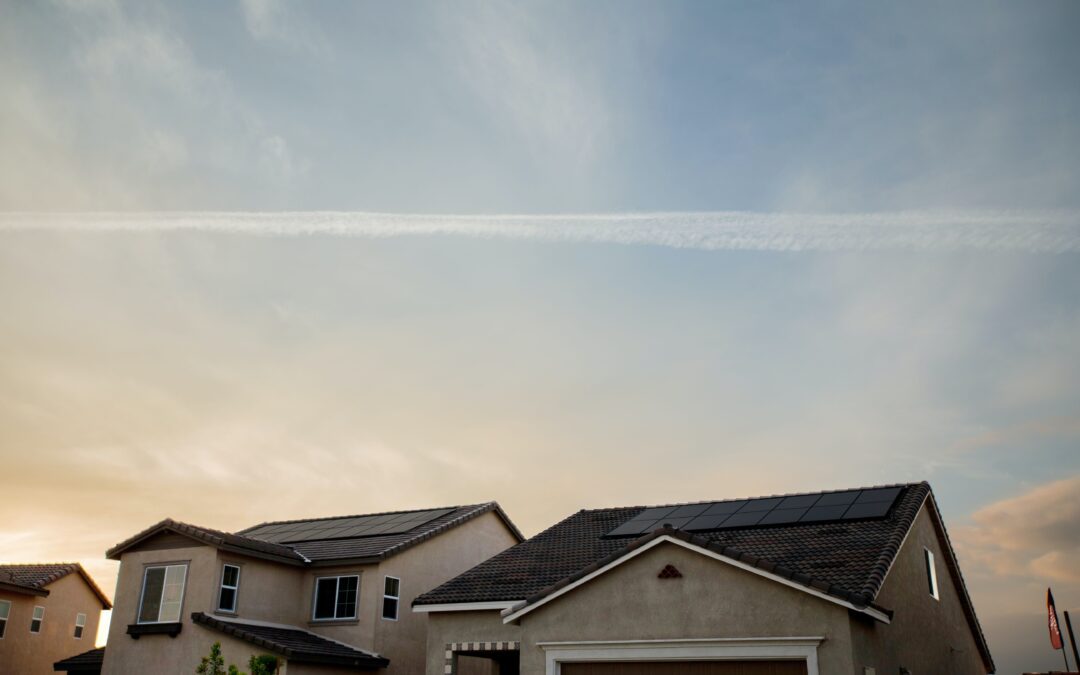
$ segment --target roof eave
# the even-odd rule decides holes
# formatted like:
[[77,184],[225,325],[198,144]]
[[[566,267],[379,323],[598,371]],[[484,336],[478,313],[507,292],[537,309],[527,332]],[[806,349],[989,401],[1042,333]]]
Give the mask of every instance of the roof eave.
[[0,590],[21,594],[42,597],[47,597],[50,593],[47,589],[10,582],[0,581]]

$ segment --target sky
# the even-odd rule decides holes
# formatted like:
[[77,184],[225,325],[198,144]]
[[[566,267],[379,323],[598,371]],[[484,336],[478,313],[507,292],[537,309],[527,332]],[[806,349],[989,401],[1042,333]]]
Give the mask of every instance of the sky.
[[79,559],[111,594],[117,565],[102,558],[105,549],[166,516],[228,531],[267,520],[498,500],[529,536],[580,508],[706,500],[920,480],[933,486],[1000,673],[1061,666],[1046,637],[1043,596],[1051,583],[1061,608],[1080,608],[1080,134],[1080,6],[1075,3],[550,3],[0,2],[0,461],[0,557],[15,561]]

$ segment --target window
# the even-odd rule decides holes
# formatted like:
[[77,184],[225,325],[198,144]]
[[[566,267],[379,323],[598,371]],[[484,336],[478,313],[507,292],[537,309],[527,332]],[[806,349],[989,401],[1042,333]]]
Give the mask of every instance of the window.
[[86,613],[78,613],[75,620],[74,637],[76,639],[80,639],[82,638],[86,622]]
[[146,568],[138,618],[138,623],[167,623],[179,621],[186,577],[187,565],[169,565]]
[[383,619],[394,620],[398,620],[398,612],[400,593],[400,579],[388,576],[384,580],[384,590],[382,616]]
[[357,603],[359,576],[324,577],[316,579],[315,599],[313,615],[313,620],[329,620],[354,619],[357,615]]
[[11,602],[7,600],[0,600],[0,639],[3,638],[6,631],[6,627],[10,612]]
[[925,560],[930,596],[939,600],[939,592],[934,557],[933,553],[928,549],[924,549],[925,553]]
[[31,633],[40,633],[44,615],[45,609],[43,606],[34,606],[30,630]]
[[218,604],[218,610],[226,612],[236,612],[240,572],[240,566],[229,564],[223,566],[221,585]]

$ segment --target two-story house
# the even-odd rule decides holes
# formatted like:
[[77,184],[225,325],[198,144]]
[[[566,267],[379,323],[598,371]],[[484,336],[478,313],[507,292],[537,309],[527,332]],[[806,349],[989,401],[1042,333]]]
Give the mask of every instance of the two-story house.
[[413,610],[430,616],[427,675],[460,675],[478,663],[496,664],[501,675],[813,675],[820,673],[852,675],[921,674],[978,675],[995,669],[933,494],[926,482],[899,485],[707,502],[583,510],[416,599]]
[[107,557],[121,562],[103,671],[106,675],[192,673],[214,642],[220,642],[225,660],[245,670],[251,655],[270,654],[278,656],[281,674],[310,675],[379,669],[402,675],[423,675],[427,617],[408,611],[412,599],[524,539],[496,502],[482,504],[399,512],[265,523],[232,534],[169,520],[162,521],[108,550]]
[[0,675],[41,675],[54,672],[53,665],[57,660],[94,648],[101,610],[112,608],[109,600],[79,563],[37,563],[33,564],[0,564]]

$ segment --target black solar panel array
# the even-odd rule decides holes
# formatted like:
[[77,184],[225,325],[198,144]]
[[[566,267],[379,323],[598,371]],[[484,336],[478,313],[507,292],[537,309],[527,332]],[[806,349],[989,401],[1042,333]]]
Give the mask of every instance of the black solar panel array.
[[902,489],[897,487],[814,494],[647,508],[632,519],[608,533],[609,537],[640,535],[666,525],[686,531],[706,531],[735,528],[885,518]]
[[275,543],[285,543],[329,539],[339,539],[404,533],[451,512],[454,509],[437,509],[433,510],[376,515],[301,521],[263,525],[244,532],[245,536]]

